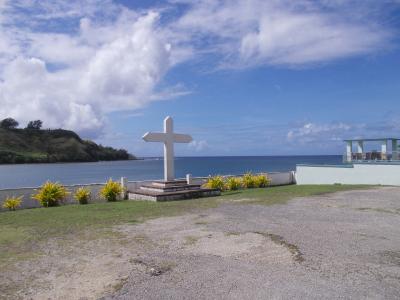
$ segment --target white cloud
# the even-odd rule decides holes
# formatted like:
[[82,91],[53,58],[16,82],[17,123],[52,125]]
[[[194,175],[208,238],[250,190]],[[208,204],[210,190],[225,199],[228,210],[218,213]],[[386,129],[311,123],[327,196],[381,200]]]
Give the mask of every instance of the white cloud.
[[302,149],[310,150],[311,145],[316,152],[319,152],[325,149],[327,153],[334,153],[338,151],[342,151],[344,146],[343,140],[347,139],[368,138],[382,138],[390,136],[397,137],[400,127],[400,123],[395,117],[392,119],[386,117],[384,121],[376,122],[372,122],[368,124],[350,122],[346,123],[340,122],[323,123],[309,122],[293,126],[286,130],[286,142],[297,150]]
[[199,141],[194,140],[188,144],[188,148],[191,150],[194,150],[196,152],[200,152],[207,149],[209,146],[207,142],[208,141],[203,140],[199,140]]
[[336,141],[344,138],[352,129],[355,134],[357,129],[364,128],[364,124],[349,124],[338,122],[340,123],[319,124],[310,122],[296,128],[290,129],[287,134],[287,140],[291,142],[300,143],[305,143],[316,142],[323,143],[327,141]]
[[[74,1],[52,0],[53,1],[43,0],[0,0],[4,2],[3,7],[14,14],[12,19],[18,22],[22,22],[31,26],[40,25],[42,21],[46,22],[50,20],[58,20],[62,19],[66,20],[74,18],[89,17],[106,17],[114,16],[121,8],[111,0],[96,0]],[[51,25],[48,22],[47,25]]]
[[87,93],[91,95],[98,93],[103,99],[103,107],[108,111],[137,108],[142,106],[147,102],[155,86],[161,79],[170,66],[170,45],[164,41],[162,37],[158,36],[153,26],[158,17],[157,13],[151,13],[138,19],[132,28],[132,33],[119,37],[113,41],[102,46],[96,53],[90,62],[82,80],[82,84]]
[[13,29],[4,27],[4,24],[7,23],[8,17],[6,11],[8,6],[6,0],[0,0],[0,67],[15,56],[15,54],[20,52],[19,46],[17,41],[18,35]]
[[384,36],[381,32],[377,32],[366,27],[350,24],[343,24],[337,23],[328,16],[306,13],[307,14],[289,13],[279,13],[273,16],[261,16],[258,29],[245,35],[241,40],[240,57],[246,64],[255,65],[264,62],[270,64],[283,64],[294,65],[328,61],[332,59],[351,56],[371,52],[379,48],[379,44]]
[[286,139],[289,144],[299,147],[312,145],[318,152],[318,149],[334,149],[339,146],[343,146],[343,139],[368,138],[378,138],[388,136],[396,136],[399,129],[399,123],[395,120],[387,120],[383,122],[366,124],[362,123],[345,123],[341,122],[323,123],[306,123],[294,128],[290,128],[287,133]]
[[87,44],[80,38],[69,36],[69,35],[53,33],[34,33],[29,36],[31,42],[31,46],[27,54],[43,59],[48,63],[56,64],[60,64],[66,67],[85,63],[89,58],[95,54],[96,49]]
[[[181,17],[177,24],[177,28],[209,43],[209,49],[223,55],[222,67],[235,67],[240,68],[263,65],[301,65],[319,62],[325,62],[330,60],[373,52],[384,47],[390,34],[365,16],[357,19],[343,9],[337,10],[325,10],[315,1],[277,1],[249,0],[219,1],[203,0],[191,2],[191,9]],[[330,7],[337,7],[341,5],[330,2]]]
[[[179,16],[166,9],[139,11],[129,9],[110,0],[69,1],[21,0],[0,0],[0,118],[11,116],[23,122],[39,118],[43,120],[45,126],[70,128],[86,134],[95,134],[100,132],[107,122],[107,113],[115,111],[130,111],[142,108],[151,102],[167,99],[189,93],[181,83],[164,86],[163,79],[170,69],[186,61],[205,58],[217,63],[221,68],[242,68],[266,65],[297,66],[379,51],[387,44],[390,31],[380,26],[378,21],[372,18],[367,19],[368,13],[348,14],[348,6],[330,1],[319,2],[306,0],[292,1],[233,0],[229,1],[205,0],[170,0],[171,5],[185,4]],[[199,142],[195,148],[206,146]],[[298,136],[302,131],[294,131]]]
[[0,101],[2,104],[0,108],[0,116],[12,116],[21,121],[26,121],[39,118],[46,121],[46,126],[55,127],[63,127],[73,129],[78,129],[82,132],[89,134],[101,128],[102,124],[101,114],[90,105],[85,103],[79,103],[80,97],[79,92],[71,87],[76,84],[73,78],[55,73],[50,73],[46,68],[45,64],[42,60],[34,58],[29,59],[19,58],[9,63],[4,71],[4,76],[6,80],[0,84]]
[[[0,117],[12,116],[23,122],[38,118],[45,120],[45,126],[54,127],[65,127],[89,134],[96,133],[104,126],[104,114],[114,111],[140,108],[151,101],[157,85],[170,66],[170,46],[157,32],[155,27],[158,20],[158,14],[150,12],[131,20],[118,20],[110,25],[97,27],[85,25],[82,33],[76,36],[61,34],[32,34],[32,47],[27,51],[41,58],[18,57],[7,63],[1,75],[0,88]],[[61,69],[51,70],[47,63],[64,65]],[[83,36],[90,31],[91,42]],[[104,32],[104,36],[96,37]],[[53,42],[57,47],[52,47]],[[111,34],[113,28],[115,33]]]

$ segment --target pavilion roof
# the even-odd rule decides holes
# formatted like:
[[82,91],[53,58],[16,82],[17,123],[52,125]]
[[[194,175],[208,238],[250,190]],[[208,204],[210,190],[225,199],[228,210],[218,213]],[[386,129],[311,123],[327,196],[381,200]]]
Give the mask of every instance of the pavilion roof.
[[350,139],[346,139],[343,141],[347,142],[360,141],[371,142],[376,141],[393,140],[400,140],[400,138],[388,137],[384,137],[382,138],[366,138]]

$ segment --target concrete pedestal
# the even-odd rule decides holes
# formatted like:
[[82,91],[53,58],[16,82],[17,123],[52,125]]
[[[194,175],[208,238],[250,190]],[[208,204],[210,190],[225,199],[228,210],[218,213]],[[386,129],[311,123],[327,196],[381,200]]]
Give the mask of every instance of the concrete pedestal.
[[189,199],[214,196],[218,196],[222,193],[217,189],[207,189],[203,188],[199,185],[193,184],[188,184],[186,180],[173,180],[171,181],[155,181],[150,184],[142,185],[140,188],[133,191],[129,191],[128,196],[129,200],[138,200],[161,201],[169,201]]

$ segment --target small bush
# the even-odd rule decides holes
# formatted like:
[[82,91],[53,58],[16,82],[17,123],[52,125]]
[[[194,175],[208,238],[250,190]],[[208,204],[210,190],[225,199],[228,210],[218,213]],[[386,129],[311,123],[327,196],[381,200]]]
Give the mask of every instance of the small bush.
[[91,197],[91,192],[89,189],[82,187],[77,189],[74,195],[74,198],[81,204],[88,204],[89,201]]
[[109,180],[100,191],[100,196],[106,200],[110,202],[114,202],[118,200],[120,198],[121,194],[124,190],[120,183],[112,181],[112,179],[109,179]]
[[210,177],[207,182],[206,185],[207,188],[215,189],[224,190],[225,184],[224,180],[222,176],[212,176],[214,177]]
[[256,187],[256,182],[255,177],[251,172],[247,172],[249,173],[244,174],[242,178],[242,183],[244,188],[252,188]]
[[39,190],[37,194],[33,195],[32,198],[37,200],[43,207],[49,207],[58,206],[66,197],[69,193],[65,187],[59,183],[55,183],[48,181],[39,189]]
[[242,180],[240,178],[234,177],[229,177],[226,182],[225,187],[227,190],[237,190],[241,187],[242,183]]
[[23,196],[19,196],[21,197],[7,197],[3,204],[3,208],[9,209],[11,211],[15,211],[16,209],[17,208],[21,206]]
[[269,185],[270,181],[268,177],[265,175],[261,175],[263,174],[255,176],[254,177],[255,186],[259,188],[263,188]]

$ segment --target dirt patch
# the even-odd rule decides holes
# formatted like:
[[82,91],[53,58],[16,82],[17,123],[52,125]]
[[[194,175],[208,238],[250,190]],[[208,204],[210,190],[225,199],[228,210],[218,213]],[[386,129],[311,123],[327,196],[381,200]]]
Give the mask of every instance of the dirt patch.
[[[95,299],[120,290],[125,284],[130,273],[135,270],[143,276],[160,276],[174,269],[175,263],[155,256],[150,258],[146,255],[158,249],[174,252],[197,243],[199,234],[207,234],[202,232],[201,227],[215,218],[206,215],[196,216],[191,216],[155,219],[143,224],[129,224],[115,227],[107,232],[88,232],[86,236],[69,236],[62,239],[52,239],[41,245],[36,245],[37,251],[35,257],[16,263],[6,270],[2,270],[0,277],[1,284],[0,293],[4,299]],[[200,220],[202,224],[194,224]]]
[[281,236],[274,234],[270,233],[256,232],[254,233],[259,234],[269,238],[275,243],[279,245],[283,246],[291,253],[293,257],[296,262],[303,262],[304,260],[303,254],[302,254],[297,245],[288,242]]
[[384,213],[395,214],[399,215],[400,213],[400,209],[389,209],[377,208],[363,207],[359,207],[361,208],[356,208],[356,210],[370,212],[377,212]]
[[146,261],[140,258],[136,258],[131,261],[137,266],[137,267],[145,273],[151,276],[159,276],[173,269],[176,265],[174,262],[166,261],[157,262],[153,261]]
[[196,255],[210,255],[228,258],[233,258],[237,260],[266,263],[276,263],[283,264],[291,263],[296,256],[292,255],[292,251],[287,247],[281,243],[277,243],[271,239],[266,239],[264,236],[257,233],[250,232],[244,233],[237,233],[211,232],[202,232],[202,235],[197,237],[196,243],[186,246],[185,253]]
[[[149,221],[134,228],[125,226],[122,230],[126,233],[132,230],[145,231],[149,239],[159,242],[162,236],[164,253],[181,253],[186,256],[191,256],[208,255],[247,261],[252,261],[264,263],[279,263],[290,264],[294,262],[299,262],[303,260],[301,253],[296,246],[286,242],[284,239],[275,235],[263,234],[256,232],[239,232],[219,230],[210,230],[210,227],[215,228],[215,225],[221,223],[223,216],[216,214],[211,215],[189,215],[178,217],[162,218]],[[202,221],[199,225],[199,216]]]
[[114,236],[87,241],[72,237],[61,240],[53,239],[40,246],[40,255],[32,259],[18,263],[1,274],[1,295],[6,299],[96,299],[105,293],[114,292],[126,279],[132,266],[129,262],[129,258],[135,255],[135,249],[142,248],[140,237],[127,240],[116,232]]
[[382,260],[383,263],[395,266],[400,266],[400,251],[383,251],[380,253]]
[[199,238],[195,236],[186,236],[185,239],[185,245],[190,246],[190,245],[194,245],[198,240]]
[[214,255],[224,257],[238,257],[244,254],[251,252],[252,248],[261,246],[263,242],[263,239],[257,235],[250,233],[243,234],[239,235],[231,235],[227,236],[222,232],[211,232],[201,232],[202,236],[199,236],[197,242],[193,245],[188,246],[185,250],[191,253],[198,254]]

